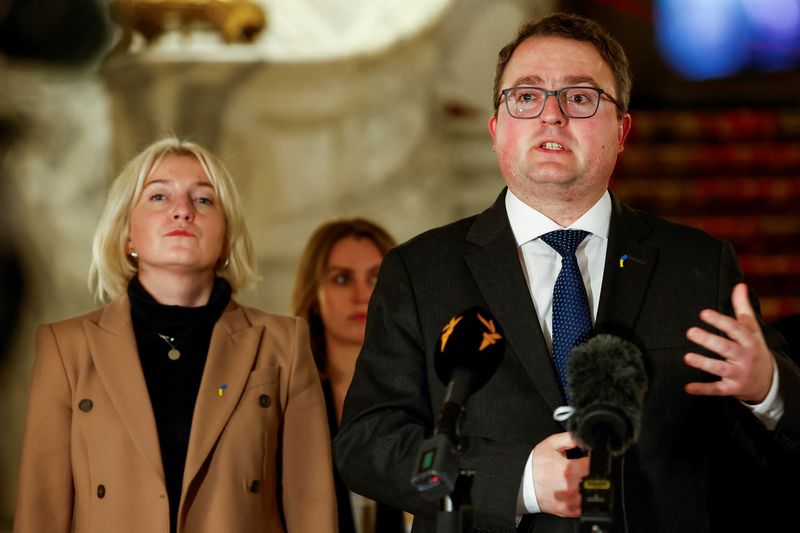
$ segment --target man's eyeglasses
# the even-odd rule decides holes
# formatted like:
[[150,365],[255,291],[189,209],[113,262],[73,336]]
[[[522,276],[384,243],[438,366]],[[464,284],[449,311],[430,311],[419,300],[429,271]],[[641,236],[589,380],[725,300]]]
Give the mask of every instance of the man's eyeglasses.
[[543,113],[548,96],[555,96],[562,114],[570,118],[589,118],[595,115],[599,107],[600,101],[603,95],[621,110],[622,108],[618,101],[604,90],[596,87],[572,86],[556,90],[548,90],[536,87],[513,87],[501,90],[501,98],[505,97],[506,106],[509,113],[512,117],[520,119],[536,119]]

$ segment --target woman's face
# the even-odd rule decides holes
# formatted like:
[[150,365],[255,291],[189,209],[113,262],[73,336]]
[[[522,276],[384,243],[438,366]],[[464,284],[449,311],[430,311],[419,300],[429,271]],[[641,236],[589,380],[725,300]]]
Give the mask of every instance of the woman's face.
[[130,233],[126,252],[135,251],[138,255],[139,276],[146,276],[161,272],[213,275],[224,248],[226,225],[224,212],[214,187],[205,174],[200,164],[194,157],[172,155],[165,158],[145,181],[141,195],[131,214],[130,221]]
[[383,255],[371,239],[348,236],[335,243],[330,251],[324,272],[318,286],[317,297],[321,318],[324,326],[326,343],[361,345],[364,339],[368,302],[373,290]]

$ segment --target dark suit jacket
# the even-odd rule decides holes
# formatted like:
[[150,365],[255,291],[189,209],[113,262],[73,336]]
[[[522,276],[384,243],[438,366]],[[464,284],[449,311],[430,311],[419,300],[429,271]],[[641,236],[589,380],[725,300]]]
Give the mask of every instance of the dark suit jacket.
[[[504,329],[507,341],[502,363],[489,383],[469,398],[461,425],[466,444],[461,465],[476,472],[471,492],[475,507],[475,527],[482,531],[513,531],[517,497],[524,465],[535,443],[566,428],[551,417],[554,409],[564,403],[546,344],[540,329],[501,196],[484,213],[423,234],[387,254],[370,304],[366,339],[346,401],[343,428],[335,442],[335,457],[343,479],[352,490],[414,513],[414,532],[434,531],[436,504],[420,497],[409,483],[420,442],[431,434],[445,391],[433,368],[434,345],[451,316],[474,305],[485,305]],[[686,382],[708,378],[686,366],[681,359],[688,350],[698,350],[684,337],[688,327],[699,324],[698,311],[709,306],[730,313],[731,287],[743,277],[731,246],[695,229],[667,222],[622,205],[614,196],[605,269],[595,331],[616,334],[636,344],[642,350],[649,380],[640,439],[615,465],[617,480],[615,531],[692,533],[707,531],[707,459],[716,447],[740,440],[756,452],[757,437],[774,439],[786,448],[800,449],[800,370],[779,354],[780,390],[787,406],[776,432],[759,432],[754,417],[733,399],[688,396],[682,389]],[[577,521],[538,513],[530,531],[577,532]],[[630,257],[621,268],[618,259],[625,253]]]
[[[350,498],[350,491],[342,480],[336,468],[333,469],[335,491],[337,504],[338,524],[338,533],[356,533],[357,531]],[[403,511],[381,502],[376,502],[374,532],[379,533],[405,533]],[[329,430],[332,438],[338,433],[338,425],[331,387],[329,380],[322,380],[322,386],[327,412]]]

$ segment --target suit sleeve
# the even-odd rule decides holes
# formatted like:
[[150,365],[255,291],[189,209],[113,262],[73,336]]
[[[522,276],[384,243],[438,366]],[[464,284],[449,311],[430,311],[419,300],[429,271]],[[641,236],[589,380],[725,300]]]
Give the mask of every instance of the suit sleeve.
[[335,533],[337,523],[330,440],[325,405],[317,370],[311,354],[308,329],[304,321],[297,319],[295,333],[293,337],[293,353],[288,385],[288,396],[284,417],[281,448],[282,466],[283,508],[288,533],[325,532]]
[[72,414],[70,386],[55,336],[50,326],[40,326],[36,335],[36,355],[34,363],[28,400],[21,461],[18,481],[16,506],[13,533],[67,533],[71,530],[74,493],[72,472],[70,442]]
[[[428,375],[431,360],[433,342],[426,342],[412,281],[399,251],[394,249],[384,257],[377,285],[370,300],[366,338],[357,362],[354,379],[346,397],[342,428],[334,441],[334,453],[341,476],[351,490],[410,512],[431,521],[438,508],[438,502],[423,499],[410,482],[421,443],[432,434],[438,406],[432,405],[429,383],[438,383],[438,378]],[[462,456],[462,466],[476,471],[471,493],[475,508],[475,527],[493,526],[514,529],[517,496],[525,463],[532,446],[498,442],[481,437],[465,435],[466,446]]]

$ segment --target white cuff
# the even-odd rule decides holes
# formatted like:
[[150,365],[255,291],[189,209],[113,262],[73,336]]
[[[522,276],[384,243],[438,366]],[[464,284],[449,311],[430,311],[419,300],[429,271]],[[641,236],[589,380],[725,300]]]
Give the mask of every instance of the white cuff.
[[778,423],[784,412],[784,403],[782,397],[778,394],[779,390],[779,375],[777,362],[773,366],[772,385],[764,401],[755,405],[742,402],[765,426],[770,431],[774,430]]
[[540,513],[540,509],[535,492],[533,477],[533,452],[532,450],[526,463],[517,500],[517,513],[518,517],[524,514]]

